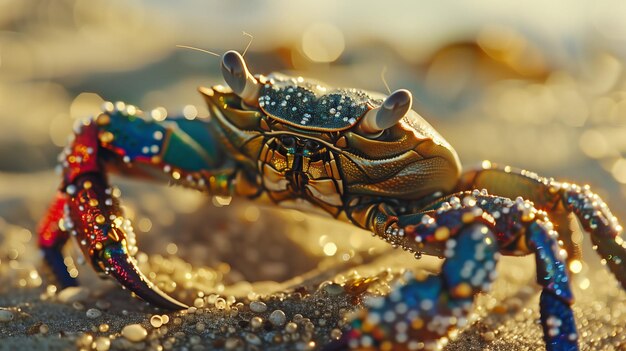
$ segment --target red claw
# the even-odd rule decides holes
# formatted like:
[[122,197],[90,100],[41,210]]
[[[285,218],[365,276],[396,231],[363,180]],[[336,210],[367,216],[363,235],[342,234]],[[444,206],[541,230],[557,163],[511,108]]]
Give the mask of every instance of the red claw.
[[[70,279],[61,254],[61,248],[67,239],[68,232],[75,236],[85,257],[89,257],[94,268],[114,277],[124,286],[139,297],[156,306],[169,309],[183,309],[187,306],[169,296],[153,284],[138,268],[128,249],[128,236],[132,234],[132,229],[125,218],[117,200],[107,182],[100,151],[98,126],[93,123],[87,123],[81,126],[72,144],[66,151],[66,161],[64,169],[64,182],[57,197],[50,208],[47,217],[43,220],[39,231],[40,235],[39,242],[44,251],[45,258],[50,263],[63,285],[76,285],[75,279]],[[61,229],[59,224],[62,219],[64,223]],[[68,215],[64,218],[66,210]]]
[[110,245],[103,250],[100,262],[104,267],[105,272],[113,276],[125,287],[146,301],[156,306],[167,309],[178,310],[187,308],[188,306],[167,295],[152,283],[148,279],[144,274],[139,271],[136,265],[126,249],[124,243],[121,242]]
[[67,202],[67,197],[64,193],[58,192],[55,198],[49,208],[47,214],[40,223],[38,230],[39,236],[38,240],[39,246],[43,249],[52,248],[64,244],[68,236],[66,232],[59,228],[59,221],[63,218],[64,208]]
[[77,177],[72,185],[68,186],[71,190],[69,205],[71,218],[76,230],[80,246],[86,257],[90,257],[92,265],[97,269],[116,278],[116,280],[133,293],[150,303],[163,308],[172,309],[183,309],[188,307],[164,293],[150,281],[138,268],[128,249],[127,236],[132,229],[124,218],[117,199],[112,195],[113,191],[107,187],[101,174],[88,174]]

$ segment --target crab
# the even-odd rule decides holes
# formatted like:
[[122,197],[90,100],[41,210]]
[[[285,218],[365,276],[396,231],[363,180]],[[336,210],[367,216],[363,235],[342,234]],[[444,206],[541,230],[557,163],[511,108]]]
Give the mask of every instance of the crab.
[[535,255],[537,281],[541,289],[540,318],[547,350],[577,350],[578,336],[571,307],[573,300],[567,263],[580,262],[580,246],[571,237],[566,216],[573,213],[622,287],[626,287],[626,245],[620,235],[622,228],[607,206],[590,188],[539,176],[534,173],[484,162],[481,167],[463,172],[457,154],[450,144],[412,109],[412,93],[400,88],[387,96],[355,89],[332,88],[316,81],[274,73],[268,76],[250,74],[242,55],[233,50],[222,55],[221,68],[228,87],[198,88],[208,105],[210,117],[191,119],[173,117],[161,122],[124,103],[105,103],[102,113],[79,124],[70,145],[61,153],[62,184],[39,229],[39,243],[45,258],[63,286],[77,285],[65,266],[61,249],[71,235],[75,237],[81,250],[94,269],[116,279],[121,285],[154,306],[174,310],[188,307],[165,293],[140,272],[133,257],[136,249],[132,226],[121,210],[118,192],[108,184],[108,172],[172,182],[216,196],[239,196],[265,203],[322,214],[354,225],[412,253],[434,255],[445,259],[439,274],[408,278],[406,283],[386,296],[367,300],[367,307],[357,314],[335,348],[376,349],[427,349],[452,330],[466,324],[476,294],[487,291],[495,278],[495,267],[501,255]]

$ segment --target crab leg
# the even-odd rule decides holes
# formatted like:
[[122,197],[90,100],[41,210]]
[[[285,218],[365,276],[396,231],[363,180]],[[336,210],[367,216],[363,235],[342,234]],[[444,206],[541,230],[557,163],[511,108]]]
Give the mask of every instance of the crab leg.
[[578,350],[577,341],[578,337],[573,312],[570,305],[574,302],[564,261],[558,257],[558,245],[549,228],[549,223],[541,220],[531,223],[527,228],[526,241],[525,245],[535,254],[537,270],[537,281],[543,288],[540,299],[541,322],[544,334],[544,339],[548,350],[561,350],[565,351]]
[[62,286],[77,286],[76,279],[71,277],[64,262],[64,258],[61,251],[68,239],[68,232],[62,227],[63,223],[64,209],[67,203],[67,196],[60,192],[58,192],[50,207],[46,215],[40,224],[38,229],[39,237],[38,243],[43,253],[45,259],[48,263],[54,274]]
[[[453,231],[446,244],[446,260],[439,275],[409,278],[405,286],[398,287],[386,298],[376,298],[366,302],[368,309],[362,310],[358,318],[351,323],[353,328],[347,336],[350,340],[348,344],[351,348],[378,349],[392,350],[404,348],[413,349],[434,349],[437,341],[455,327],[461,327],[467,323],[467,316],[471,309],[474,295],[488,288],[495,276],[492,270],[496,263],[498,257],[494,234],[483,224],[478,222],[467,226],[451,226],[441,230]],[[436,240],[434,232],[427,234],[417,234],[425,240]]]
[[111,194],[111,188],[107,188],[101,174],[86,174],[78,177],[66,187],[69,195],[69,217],[73,223],[81,249],[86,257],[90,257],[95,268],[115,278],[125,287],[143,299],[163,308],[174,309],[186,308],[184,304],[170,297],[155,286],[138,269],[130,251],[135,249],[133,245],[132,230],[128,220],[123,218],[118,202]]
[[88,120],[78,127],[73,142],[64,152],[63,183],[45,219],[40,227],[40,245],[44,251],[44,256],[63,285],[75,285],[76,281],[68,275],[60,251],[69,233],[76,237],[80,247],[86,257],[90,257],[92,265],[98,270],[112,276],[132,292],[156,306],[171,309],[186,308],[184,304],[170,297],[155,286],[139,270],[133,257],[136,250],[133,230],[129,220],[125,218],[119,204],[117,191],[109,186],[106,177],[106,170],[112,170],[135,176],[172,181],[218,194],[228,193],[228,170],[221,173],[199,173],[203,169],[215,169],[225,163],[219,150],[209,136],[206,121],[174,120],[160,123],[143,119],[135,115],[135,109],[110,108],[94,120]]
[[589,233],[592,242],[598,253],[608,265],[610,269],[622,286],[626,289],[626,243],[620,235],[623,229],[604,201],[587,186],[581,186],[557,181],[539,176],[531,172],[512,169],[510,167],[500,168],[487,163],[483,169],[465,172],[459,185],[459,190],[486,189],[491,193],[512,198],[519,196],[532,200],[538,208],[547,211],[552,219],[557,219],[557,225],[561,224],[559,231],[559,240],[563,241],[564,247],[568,252],[570,262],[580,258],[580,249],[577,243],[573,243],[567,223],[567,213],[573,213],[581,224],[585,232]]
[[[379,206],[379,213],[375,214],[371,228],[384,239],[409,251],[429,254],[446,258],[440,274],[426,279],[410,280],[406,285],[363,312],[353,323],[353,330],[345,342],[355,348],[379,348],[385,346],[390,350],[420,347],[434,348],[436,340],[448,334],[452,328],[463,325],[471,308],[473,297],[479,292],[488,290],[495,275],[495,264],[499,254],[514,255],[535,254],[537,265],[537,281],[543,288],[540,307],[547,350],[577,350],[577,335],[571,308],[572,296],[564,262],[559,253],[555,232],[545,213],[534,208],[530,202],[522,200],[515,201],[475,191],[459,193],[436,202],[425,212],[394,217],[384,206]],[[372,326],[382,315],[380,328]]]

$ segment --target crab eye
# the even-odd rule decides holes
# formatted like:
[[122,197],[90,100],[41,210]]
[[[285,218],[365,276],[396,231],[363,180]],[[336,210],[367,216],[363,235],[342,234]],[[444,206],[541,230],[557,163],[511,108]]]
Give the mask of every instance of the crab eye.
[[294,147],[296,144],[296,138],[290,135],[285,135],[280,137],[280,141],[285,147],[290,148]]
[[318,143],[312,140],[307,140],[305,143],[305,148],[311,152],[314,152],[320,149],[321,147],[322,146]]

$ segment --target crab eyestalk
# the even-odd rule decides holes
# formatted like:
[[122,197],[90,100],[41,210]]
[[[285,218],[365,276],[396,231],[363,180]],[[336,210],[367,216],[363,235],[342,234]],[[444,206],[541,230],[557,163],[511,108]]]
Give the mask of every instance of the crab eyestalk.
[[385,99],[382,105],[369,111],[364,117],[359,127],[362,132],[368,135],[374,135],[379,133],[386,129],[391,127],[397,123],[411,108],[412,104],[412,95],[408,90],[400,89],[395,91]]
[[258,100],[260,89],[260,85],[256,78],[249,72],[244,59],[238,52],[230,50],[223,55],[221,67],[224,79],[233,92],[241,98],[248,105],[254,106],[258,105]]

